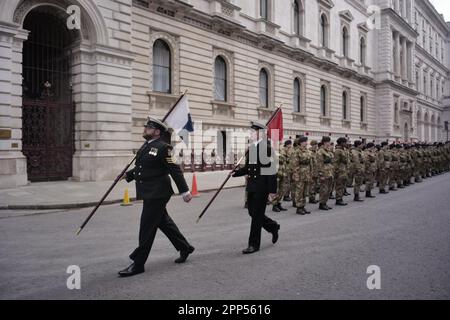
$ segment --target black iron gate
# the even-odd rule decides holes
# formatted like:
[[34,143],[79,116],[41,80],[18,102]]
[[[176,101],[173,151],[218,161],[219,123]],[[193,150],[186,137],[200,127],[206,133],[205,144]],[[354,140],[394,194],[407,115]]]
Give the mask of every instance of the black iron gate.
[[73,39],[61,18],[55,15],[54,8],[44,6],[33,10],[25,19],[24,28],[30,31],[28,40],[24,43],[23,54],[23,77],[22,150],[27,159],[27,168],[29,181],[62,180],[72,176],[72,159],[74,151],[74,107],[72,100],[70,67],[71,59],[71,52],[68,48]]

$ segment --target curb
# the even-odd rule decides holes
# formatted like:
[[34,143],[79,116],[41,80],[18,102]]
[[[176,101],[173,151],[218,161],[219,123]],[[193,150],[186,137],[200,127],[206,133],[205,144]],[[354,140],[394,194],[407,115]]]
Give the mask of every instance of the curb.
[[[98,201],[94,202],[86,202],[63,204],[51,204],[45,205],[47,204],[41,205],[38,204],[34,205],[1,205],[0,210],[43,210],[66,209],[75,209],[80,208],[93,207],[97,205]],[[101,205],[108,205],[112,204],[121,203],[123,199],[117,199],[115,200],[105,200]],[[235,186],[225,187],[222,189],[227,189],[240,188],[245,186],[243,185],[239,186]],[[216,191],[217,188],[211,189],[199,190],[202,192],[209,192]],[[130,198],[130,201],[137,201],[135,196],[134,198]],[[174,196],[179,196],[179,194],[175,194]]]

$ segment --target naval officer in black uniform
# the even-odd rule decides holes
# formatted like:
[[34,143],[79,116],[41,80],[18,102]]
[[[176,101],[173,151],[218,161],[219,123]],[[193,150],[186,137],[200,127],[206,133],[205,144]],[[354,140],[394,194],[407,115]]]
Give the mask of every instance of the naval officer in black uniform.
[[238,169],[233,173],[233,177],[247,176],[247,183],[246,190],[248,194],[247,200],[249,215],[252,217],[248,248],[242,251],[243,254],[251,254],[260,250],[261,230],[263,228],[268,232],[272,234],[272,243],[276,243],[278,239],[279,224],[265,215],[267,200],[275,197],[277,190],[277,169],[274,165],[273,157],[274,153],[264,132],[266,126],[255,122],[251,122],[251,128],[256,131],[253,132],[254,143],[250,144],[245,164],[242,168]]
[[119,272],[119,276],[124,277],[131,276],[144,272],[144,265],[149,255],[157,230],[160,229],[169,239],[180,254],[179,258],[174,261],[182,264],[194,250],[179,230],[167,212],[166,205],[174,193],[171,183],[170,175],[174,181],[185,202],[189,202],[192,198],[180,167],[174,161],[171,154],[172,147],[161,139],[161,135],[167,132],[168,128],[165,124],[157,119],[149,117],[144,129],[143,137],[148,141],[138,153],[134,168],[126,173],[122,178],[129,182],[135,180],[136,184],[137,199],[143,199],[143,208],[140,222],[139,241],[139,246],[131,253],[130,257],[133,262],[130,266]]

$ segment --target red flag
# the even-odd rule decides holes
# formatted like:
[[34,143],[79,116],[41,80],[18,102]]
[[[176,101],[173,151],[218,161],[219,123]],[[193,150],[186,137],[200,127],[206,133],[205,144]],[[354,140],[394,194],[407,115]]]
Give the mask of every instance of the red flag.
[[[273,141],[277,141],[279,142],[283,140],[284,133],[283,132],[283,118],[282,109],[278,108],[274,115],[267,124],[268,133],[268,137]],[[278,130],[278,137],[277,135],[277,131],[275,130]]]

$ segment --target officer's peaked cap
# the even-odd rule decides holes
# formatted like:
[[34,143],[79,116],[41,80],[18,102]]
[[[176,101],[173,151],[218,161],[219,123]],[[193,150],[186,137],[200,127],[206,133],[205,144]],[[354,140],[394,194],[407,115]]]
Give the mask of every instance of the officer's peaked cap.
[[164,132],[168,130],[169,129],[168,126],[161,121],[155,118],[149,116],[147,119],[147,123],[146,123],[145,127],[150,128],[158,129]]

